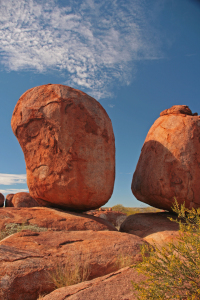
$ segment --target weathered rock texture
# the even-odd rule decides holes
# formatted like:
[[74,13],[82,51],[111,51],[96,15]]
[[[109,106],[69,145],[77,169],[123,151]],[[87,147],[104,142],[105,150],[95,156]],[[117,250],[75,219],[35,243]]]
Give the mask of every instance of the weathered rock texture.
[[56,269],[58,265],[67,265],[71,270],[77,263],[81,265],[87,263],[90,270],[90,275],[88,279],[91,279],[108,274],[120,268],[116,262],[120,255],[131,256],[134,262],[141,260],[140,251],[141,245],[145,243],[141,238],[129,234],[112,231],[97,232],[93,231],[63,231],[59,232],[55,231],[35,232],[25,230],[21,232],[11,235],[0,242],[0,259],[1,263],[0,274],[0,300],[36,300],[39,294],[49,293],[54,290],[54,286],[51,282],[48,272]]
[[89,216],[82,214],[69,212],[65,212],[55,209],[43,207],[27,208],[6,208],[8,207],[0,209],[0,230],[4,230],[6,228],[6,224],[10,224],[11,223],[16,224],[37,225],[38,227],[42,227],[59,231],[63,230],[72,231],[86,230],[103,231],[109,230],[110,231],[116,231],[115,227],[107,221],[93,216]]
[[185,202],[187,208],[196,207],[200,207],[200,186],[199,182],[200,174],[200,116],[192,113],[188,106],[179,105],[163,111],[150,129],[145,140],[141,153],[133,178],[131,187],[133,193],[137,199],[150,205],[159,208],[167,210],[171,210],[175,196],[179,204]]
[[13,196],[11,201],[12,203],[12,205],[10,206],[17,207],[37,207],[42,205],[40,204],[36,201],[36,200],[31,197],[29,193],[24,192],[21,192],[17,193]]
[[100,104],[95,99],[80,91],[67,86],[55,84],[50,84],[33,88],[24,93],[19,100],[14,110],[11,122],[12,129],[18,140],[24,153],[26,163],[27,179],[30,195],[45,206],[66,207],[69,209],[84,211],[100,207],[108,201],[112,194],[114,184],[115,170],[115,149],[114,136],[111,122],[106,112]]
[[165,212],[160,213],[140,213],[128,216],[125,220],[120,227],[120,231],[139,236],[151,244],[155,243],[158,247],[166,245],[167,243],[177,239],[179,236],[179,227],[178,223],[169,220],[169,218],[176,219],[176,215]]
[[138,283],[142,280],[145,280],[145,276],[136,272],[133,268],[127,267],[120,270],[98,278],[93,279],[93,280],[80,283],[72,286],[66,287],[61,288],[54,291],[48,295],[42,298],[41,300],[61,300],[65,299],[74,300],[81,300],[85,299],[90,300],[135,300],[137,299],[133,292],[133,287],[131,281]]
[[4,204],[4,200],[5,198],[3,194],[1,192],[0,194],[0,206],[1,208]]

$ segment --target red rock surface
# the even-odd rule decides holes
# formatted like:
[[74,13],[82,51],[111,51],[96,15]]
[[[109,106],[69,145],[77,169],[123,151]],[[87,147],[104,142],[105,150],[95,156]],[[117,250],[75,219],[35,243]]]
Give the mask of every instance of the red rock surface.
[[141,260],[140,252],[140,248],[144,241],[139,237],[123,233],[112,231],[103,231],[99,232],[91,231],[63,231],[59,232],[55,231],[35,232],[25,230],[21,232],[11,235],[0,242],[0,259],[1,263],[0,274],[0,291],[1,299],[8,300],[36,300],[39,294],[50,293],[54,288],[49,279],[47,271],[55,270],[58,264],[63,265],[67,263],[70,269],[78,263],[87,263],[91,271],[89,279],[105,275],[117,270],[120,267],[115,263],[120,255],[131,256],[134,262]]
[[6,197],[6,204],[5,202],[6,207],[13,207],[12,199],[15,194],[8,194]]
[[107,221],[99,218],[78,213],[66,212],[60,210],[49,208],[44,207],[26,208],[6,208],[8,207],[0,209],[0,230],[5,229],[6,224],[14,223],[17,224],[25,224],[36,225],[39,227],[43,227],[55,230],[66,230],[70,231],[85,230],[104,231],[105,230],[116,231],[115,227]]
[[0,194],[0,206],[1,208],[4,204],[4,200],[5,198],[3,194],[1,192]]
[[132,181],[132,191],[137,199],[160,209],[171,210],[175,196],[179,204],[185,202],[187,208],[200,207],[200,186],[199,182],[200,174],[200,116],[191,113],[190,109],[186,106],[178,105],[162,112],[160,117],[158,118],[150,129],[145,140],[137,166]]
[[11,201],[14,208],[15,207],[37,207],[42,205],[40,204],[36,201],[36,200],[31,197],[29,193],[24,192],[21,192],[17,193],[13,196]]
[[176,215],[165,212],[160,213],[140,213],[128,216],[124,222],[120,225],[120,231],[139,236],[151,244],[155,244],[158,246],[163,246],[167,243],[178,238],[179,234],[179,227],[178,223],[169,220],[168,218],[176,219]]
[[84,211],[100,207],[106,203],[111,197],[113,190],[115,174],[115,147],[114,136],[111,121],[103,107],[95,99],[80,91],[67,86],[55,84],[50,84],[33,88],[24,93],[19,100],[14,110],[11,122],[12,129],[18,140],[24,153],[26,163],[27,179],[30,195],[45,206],[65,207],[72,210],[77,210]]
[[48,295],[42,298],[41,300],[61,300],[65,299],[74,300],[135,300],[137,299],[135,295],[133,295],[133,287],[131,281],[138,283],[142,280],[146,280],[145,279],[144,275],[138,274],[133,268],[127,267],[120,270],[98,278],[96,278],[90,281],[86,281],[72,286],[66,287],[61,288],[54,291]]

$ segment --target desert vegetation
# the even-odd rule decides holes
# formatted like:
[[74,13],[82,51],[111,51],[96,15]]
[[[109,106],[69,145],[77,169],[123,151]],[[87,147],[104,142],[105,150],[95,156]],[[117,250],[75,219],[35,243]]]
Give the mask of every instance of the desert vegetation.
[[134,288],[138,294],[137,299],[141,300],[150,299],[172,299],[193,300],[200,299],[200,207],[196,210],[193,208],[192,210],[186,209],[184,204],[180,206],[180,209],[176,199],[172,210],[178,214],[178,219],[174,220],[179,223],[179,237],[178,241],[169,243],[160,249],[155,245],[150,248],[150,252],[148,256],[146,255],[147,247],[146,245],[142,247],[142,256],[143,260],[135,267],[139,272],[145,275],[147,279],[139,284],[132,282]]
[[48,272],[50,283],[51,281],[54,285],[56,290],[57,289],[63,287],[68,286],[79,283],[85,281],[89,278],[90,272],[90,266],[86,258],[80,257],[82,258],[78,261],[74,261],[74,257],[68,257],[64,264],[60,262],[61,263],[58,262],[54,270]]
[[158,212],[162,210],[152,207],[147,207],[141,208],[137,207],[133,208],[135,207],[124,207],[123,205],[119,204],[116,205],[112,207],[112,211],[116,211],[121,212],[127,215],[127,216],[138,213],[143,213]]
[[38,227],[37,225],[27,224],[22,224],[12,223],[8,223],[10,224],[6,224],[5,229],[1,230],[0,233],[0,240],[4,239],[6,237],[11,235],[15,233],[17,233],[23,230],[30,230],[36,232],[46,231],[48,229],[43,227]]

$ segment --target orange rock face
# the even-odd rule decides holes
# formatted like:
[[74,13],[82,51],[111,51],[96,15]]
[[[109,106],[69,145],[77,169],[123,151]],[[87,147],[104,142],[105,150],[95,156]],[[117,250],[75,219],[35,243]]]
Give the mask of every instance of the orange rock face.
[[139,299],[133,293],[133,286],[131,282],[138,283],[146,279],[144,275],[139,273],[131,267],[127,267],[119,270],[120,271],[113,272],[107,275],[96,278],[95,279],[70,286],[57,289],[40,300],[61,300],[65,299],[74,300],[82,300],[80,299],[95,300],[93,299],[100,300],[134,300]]
[[56,209],[44,207],[33,207],[35,208],[25,207],[18,208],[12,207],[8,207],[0,209],[0,231],[5,229],[7,224],[13,223],[18,224],[35,225],[53,230],[60,231],[64,230],[67,231],[91,230],[98,231],[117,231],[115,227],[107,221],[97,217],[73,212],[67,212]]
[[145,140],[137,166],[132,181],[132,191],[137,199],[150,205],[159,208],[167,210],[171,210],[172,205],[175,197],[180,204],[184,202],[187,208],[200,207],[200,186],[199,182],[200,174],[200,116],[197,116],[197,113],[192,114],[191,110],[186,105],[179,105],[163,111],[150,129]]
[[[117,259],[122,255],[132,257],[134,263],[138,262],[141,258],[140,249],[145,242],[140,237],[114,231],[58,231],[33,232],[26,230],[14,234],[0,241],[0,260],[1,264],[0,273],[0,300],[36,300],[41,295],[52,292],[55,288],[49,277],[49,272],[56,270],[58,264],[61,266],[67,264],[71,268],[78,265],[88,264],[90,271],[90,275],[88,280],[111,273],[119,269],[116,263]],[[83,297],[77,299],[88,299]]]
[[82,211],[97,208],[105,204],[111,196],[113,191],[115,172],[115,149],[114,136],[111,122],[106,112],[100,104],[95,99],[80,91],[63,85],[50,84],[33,88],[24,93],[19,100],[14,110],[11,122],[12,129],[18,140],[24,153],[26,163],[27,179],[30,195],[39,202],[45,206],[66,207],[69,209]]
[[179,224],[173,221],[170,221],[169,218],[176,219],[176,215],[165,212],[159,213],[140,213],[128,216],[120,226],[120,231],[135,235],[141,237],[149,243],[154,245],[154,243],[158,246],[156,247],[164,246],[173,240],[173,242],[178,239],[179,235]]

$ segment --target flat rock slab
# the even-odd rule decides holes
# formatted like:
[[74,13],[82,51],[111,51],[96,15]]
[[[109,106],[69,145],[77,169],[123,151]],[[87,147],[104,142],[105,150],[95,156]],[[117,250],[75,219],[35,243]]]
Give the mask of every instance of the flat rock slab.
[[159,213],[140,213],[128,216],[125,220],[120,227],[120,231],[135,235],[141,237],[149,243],[152,244],[156,243],[156,245],[161,246],[175,239],[177,239],[178,235],[179,225],[175,222],[168,220],[169,217],[176,219],[176,215],[165,212]]
[[49,273],[56,269],[58,264],[62,266],[67,264],[71,270],[77,263],[81,265],[87,263],[90,270],[90,275],[88,279],[91,279],[108,274],[119,269],[119,265],[117,261],[122,255],[125,257],[131,257],[133,262],[135,262],[141,259],[140,248],[146,241],[136,236],[114,231],[58,231],[53,231],[49,230],[44,232],[34,232],[25,230],[18,233],[11,235],[0,242],[0,299],[5,300],[36,300],[39,295],[49,293],[54,290],[54,286],[49,277]]
[[41,300],[61,300],[65,299],[74,300],[84,300],[82,299],[93,300],[135,300],[137,299],[133,293],[133,287],[131,281],[138,283],[145,279],[144,275],[138,274],[133,268],[127,267],[122,269],[104,276],[94,279],[90,281],[83,282],[72,286],[66,287],[61,288],[56,290],[42,298]]
[[24,208],[19,208],[7,207],[0,209],[0,228],[1,230],[5,228],[6,224],[12,223],[21,224],[26,224],[37,225],[38,227],[42,227],[49,228],[55,230],[69,230],[73,231],[80,230],[93,230],[97,231],[108,230],[115,231],[116,229],[112,224],[105,220],[93,216],[77,213],[67,212],[56,209],[48,208],[44,207]]

